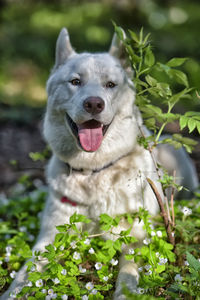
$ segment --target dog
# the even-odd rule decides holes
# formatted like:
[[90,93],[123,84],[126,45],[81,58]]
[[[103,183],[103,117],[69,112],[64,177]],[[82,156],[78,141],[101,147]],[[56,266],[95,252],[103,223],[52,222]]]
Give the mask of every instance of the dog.
[[[150,177],[154,182],[161,196],[162,190],[158,178],[155,165],[150,152],[138,144],[137,139],[142,127],[145,131],[140,113],[134,103],[135,97],[134,87],[130,77],[130,69],[124,65],[124,61],[121,57],[123,45],[115,34],[108,53],[87,53],[77,54],[71,45],[68,32],[64,27],[61,31],[57,41],[55,65],[51,73],[47,83],[48,102],[44,122],[44,135],[52,150],[53,154],[47,168],[46,175],[49,188],[49,196],[42,216],[40,233],[33,250],[44,251],[45,246],[53,242],[56,232],[56,226],[65,223],[74,212],[88,216],[93,220],[93,225],[97,222],[100,214],[105,213],[114,216],[137,211],[141,207],[146,208],[152,216],[158,213],[158,204],[153,192],[145,177]],[[136,264],[123,258],[128,249],[124,247],[119,266],[119,274],[116,284],[116,290],[114,294],[114,300],[123,299],[122,283],[126,283],[131,292],[136,288],[139,277]],[[159,159],[172,162],[171,169],[177,168],[180,179],[185,176],[178,166],[176,158],[172,160],[171,155],[179,158],[183,156],[183,150],[175,151],[170,148],[166,150],[161,148]],[[16,278],[9,289],[1,298],[2,300],[13,299],[9,296],[10,292],[23,286],[27,279],[25,265],[18,273]],[[184,160],[184,165],[187,177],[191,179],[188,188],[193,190],[198,184],[196,173],[189,158]],[[136,221],[133,226],[132,234],[139,240],[143,240],[145,236],[141,222]],[[120,222],[118,232],[127,228],[127,224]],[[43,270],[38,261],[37,270]],[[91,225],[90,231],[94,230]]]

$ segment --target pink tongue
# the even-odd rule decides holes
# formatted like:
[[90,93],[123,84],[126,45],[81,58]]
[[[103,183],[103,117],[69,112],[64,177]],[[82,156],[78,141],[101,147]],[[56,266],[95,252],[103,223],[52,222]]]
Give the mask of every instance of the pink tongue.
[[79,125],[77,123],[79,139],[82,147],[85,151],[92,152],[96,151],[100,146],[103,138],[101,123],[94,120],[91,120]]

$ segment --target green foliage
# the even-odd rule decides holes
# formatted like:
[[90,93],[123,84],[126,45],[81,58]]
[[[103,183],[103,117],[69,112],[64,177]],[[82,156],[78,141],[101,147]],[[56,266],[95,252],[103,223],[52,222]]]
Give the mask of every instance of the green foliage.
[[[121,28],[114,25],[118,36],[123,42],[129,57],[130,62],[134,70],[134,75],[133,82],[137,91],[136,96],[136,103],[142,113],[145,124],[148,127],[153,131],[153,135],[151,139],[154,143],[153,147],[160,143],[169,143],[177,149],[183,146],[190,153],[197,143],[191,139],[182,137],[180,134],[174,134],[171,139],[169,138],[160,140],[161,135],[167,124],[175,121],[179,121],[180,127],[182,129],[188,126],[189,132],[192,132],[195,128],[200,129],[200,116],[198,112],[187,112],[183,115],[177,113],[173,113],[174,106],[182,100],[180,99],[190,98],[192,89],[189,86],[187,76],[183,71],[175,68],[182,66],[185,62],[187,58],[173,58],[165,64],[156,61],[149,39],[150,34],[144,36],[142,28],[139,35],[129,29],[130,37],[124,37],[123,33]],[[161,72],[165,74],[165,81],[160,81],[160,74]],[[144,146],[146,144],[145,139],[143,139]],[[177,92],[177,87],[179,88],[179,92]]]

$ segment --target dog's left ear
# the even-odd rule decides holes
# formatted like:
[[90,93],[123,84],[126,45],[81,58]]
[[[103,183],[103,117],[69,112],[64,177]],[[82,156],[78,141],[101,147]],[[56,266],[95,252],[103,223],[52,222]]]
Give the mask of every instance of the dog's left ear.
[[75,54],[75,52],[71,45],[69,36],[68,32],[66,28],[63,28],[60,32],[60,33],[57,40],[56,47],[56,55],[55,68],[56,68],[61,65],[71,56]]
[[[122,66],[126,72],[129,78],[132,78],[133,76],[133,70],[132,70],[129,62],[128,61],[127,53],[125,47],[123,43],[118,37],[116,33],[114,33],[110,48],[109,50],[109,54],[115,57],[120,60],[120,62]],[[123,34],[123,38],[126,38],[126,35],[122,28],[121,31]]]

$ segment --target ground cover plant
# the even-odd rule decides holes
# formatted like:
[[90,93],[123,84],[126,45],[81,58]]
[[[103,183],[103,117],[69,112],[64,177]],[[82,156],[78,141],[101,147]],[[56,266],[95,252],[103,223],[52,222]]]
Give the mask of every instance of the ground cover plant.
[[[32,257],[34,260],[27,262],[28,282],[22,290],[17,290],[13,297],[19,298],[24,295],[28,295],[28,299],[111,299],[114,291],[118,270],[118,259],[122,244],[133,244],[125,259],[133,259],[139,264],[140,279],[139,284],[133,295],[124,287],[124,293],[127,299],[200,299],[200,195],[197,191],[191,200],[185,200],[173,201],[174,191],[183,188],[176,185],[176,178],[165,173],[161,176],[159,164],[157,168],[164,192],[168,187],[172,188],[171,196],[173,205],[168,210],[163,205],[161,209],[162,215],[152,219],[143,208],[138,212],[113,218],[105,214],[101,215],[99,221],[99,231],[92,235],[88,234],[87,227],[91,221],[84,216],[75,214],[71,216],[69,224],[62,224],[57,227],[58,231],[53,244],[47,246],[44,253],[32,253],[31,249],[33,245],[38,232],[40,215],[47,192],[46,188],[38,181],[32,181],[26,176],[22,177],[8,200],[5,195],[1,195],[0,208],[0,287],[2,292],[6,290],[24,261]],[[171,139],[167,138],[161,141],[160,137],[166,125],[171,122],[178,121],[181,129],[188,127],[189,131],[197,130],[200,134],[200,114],[192,111],[182,115],[173,112],[174,106],[183,99],[190,101],[194,91],[189,87],[187,76],[179,67],[187,60],[183,58],[173,58],[165,64],[156,61],[149,40],[149,35],[144,36],[142,29],[138,35],[134,31],[129,31],[129,38],[125,37],[121,28],[115,26],[115,30],[122,41],[128,54],[134,73],[133,81],[137,92],[136,101],[143,115],[145,123],[152,131],[152,136],[146,137],[141,130],[139,142],[151,152],[160,143],[170,143],[176,148],[183,146],[190,153],[197,142],[178,134],[174,134]],[[138,241],[129,234],[135,217],[143,221],[147,235],[140,247],[134,245]],[[116,234],[114,229],[118,224],[121,218],[126,218],[130,226],[128,230]],[[34,263],[38,260],[46,260],[46,267],[43,273],[38,272]],[[105,241],[102,236],[109,231],[111,239]],[[147,179],[154,189],[153,184],[148,177]],[[155,192],[159,202],[159,195]],[[163,223],[163,214],[166,218]]]

